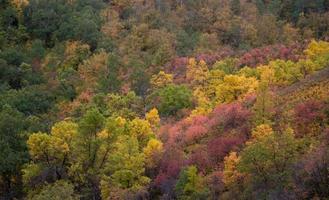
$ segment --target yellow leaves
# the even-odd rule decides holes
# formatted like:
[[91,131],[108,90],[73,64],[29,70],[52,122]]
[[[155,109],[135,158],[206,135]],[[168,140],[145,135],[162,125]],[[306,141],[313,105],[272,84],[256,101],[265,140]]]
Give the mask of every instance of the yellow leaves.
[[158,162],[161,158],[161,156],[163,152],[163,146],[162,142],[156,139],[150,139],[146,146],[143,150],[143,152],[145,156],[145,162],[147,167],[151,168],[155,167]]
[[126,125],[127,121],[125,118],[121,117],[117,117],[115,120],[116,124],[120,127],[124,127]]
[[197,88],[193,91],[193,95],[196,100],[197,104],[197,107],[193,110],[191,115],[190,117],[198,115],[204,115],[210,113],[212,109],[211,102],[207,95],[206,94],[203,90],[203,88]]
[[318,64],[317,70],[328,66],[329,62],[329,42],[323,41],[318,41],[312,40],[309,45],[308,48],[303,52],[306,54],[307,58],[311,60],[316,63],[317,66]]
[[208,68],[204,60],[199,61],[199,64],[194,58],[190,58],[188,62],[187,68],[186,75],[187,80],[192,84],[192,86],[205,84],[208,74]]
[[80,77],[83,82],[83,87],[93,89],[97,88],[98,84],[96,83],[101,80],[107,78],[107,77],[110,72],[109,73],[108,63],[108,59],[109,55],[104,51],[102,51],[96,54],[95,54],[88,59],[84,61],[85,62],[81,65],[80,65],[78,70],[80,75]]
[[275,73],[274,69],[268,66],[262,66],[260,67],[257,68],[258,73],[259,71],[260,77],[261,82],[268,84],[266,85],[272,84],[275,80]]
[[254,142],[262,140],[267,137],[273,135],[273,132],[274,134],[272,127],[267,124],[262,124],[258,126],[252,131],[252,136],[250,141],[247,142],[247,145],[253,144]]
[[45,133],[37,132],[39,133],[34,133],[31,135],[30,136],[27,142],[27,144],[29,148],[29,152],[32,158],[36,159],[40,159],[44,156],[47,156],[49,151],[50,151],[51,141],[51,136]]
[[22,170],[23,175],[22,176],[23,182],[24,184],[28,184],[32,178],[36,176],[42,171],[42,167],[40,165],[31,163],[32,164],[26,164]]
[[97,135],[98,137],[102,139],[106,139],[110,137],[110,132],[106,130],[104,130],[100,131]]
[[29,152],[32,158],[38,160],[38,159],[45,160],[49,162],[53,159],[60,158],[70,151],[70,144],[72,140],[77,134],[77,127],[76,123],[63,121],[56,124],[52,127],[51,135],[44,133],[39,132],[31,134],[28,139],[27,143],[29,150]]
[[228,75],[224,77],[223,83],[219,85],[216,89],[216,94],[217,102],[231,102],[236,100],[243,99],[246,95],[251,93],[255,91],[256,90],[258,86],[258,82],[255,78],[251,77],[252,78],[247,78],[243,76],[233,75]]
[[29,1],[27,0],[11,0],[10,3],[15,7],[18,12],[22,14],[24,7],[28,5],[29,3]]
[[328,56],[329,52],[329,42],[324,41],[320,41],[318,42],[314,40],[312,40],[308,46],[308,47],[304,52],[307,56],[308,58],[312,59],[316,59],[321,56]]
[[63,121],[58,123],[57,123],[52,127],[51,132],[52,136],[58,138],[59,138],[68,143],[70,143],[73,137],[75,137],[77,134],[78,125],[72,122],[67,121]]
[[150,123],[146,120],[141,120],[143,119],[136,118],[130,122],[130,134],[133,136],[137,137],[138,140],[141,147],[144,147],[147,143],[150,138],[154,136],[154,134],[151,128],[151,127]]
[[236,152],[231,152],[229,155],[224,158],[224,166],[223,177],[223,181],[226,186],[229,186],[235,183],[241,178],[242,175],[239,171],[238,173],[237,167],[240,160],[240,157],[238,157]]
[[172,74],[167,74],[163,71],[161,71],[157,74],[152,76],[150,82],[152,86],[153,89],[156,89],[161,88],[173,83],[173,78]]
[[147,114],[146,112],[145,119],[147,120],[154,130],[156,130],[160,125],[160,118],[158,112],[159,111],[155,108],[151,109]]

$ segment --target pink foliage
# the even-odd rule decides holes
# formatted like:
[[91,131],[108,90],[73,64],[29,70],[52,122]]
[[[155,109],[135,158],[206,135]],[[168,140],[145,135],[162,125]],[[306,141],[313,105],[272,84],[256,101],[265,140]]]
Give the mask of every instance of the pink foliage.
[[213,168],[213,166],[211,164],[210,158],[208,154],[207,149],[197,148],[190,156],[188,162],[189,165],[195,165],[198,169],[200,172],[205,173],[209,170],[212,170]]
[[162,139],[162,141],[166,141],[167,145],[177,144],[188,143],[196,142],[207,134],[208,130],[207,126],[208,124],[208,118],[205,116],[197,116],[191,119],[184,119],[176,123],[177,124],[163,126],[160,130],[159,134]]
[[244,66],[255,67],[258,65],[267,64],[269,61],[279,59],[296,61],[301,58],[303,53],[304,45],[296,44],[295,44],[287,46],[283,45],[272,45],[264,47],[252,49],[241,56],[239,60],[239,66],[243,67]]
[[209,126],[213,131],[218,132],[226,132],[233,129],[237,129],[241,130],[239,131],[245,133],[249,130],[249,122],[251,114],[251,112],[247,109],[243,107],[240,103],[233,103],[229,104],[224,104],[220,105],[214,109],[210,116],[209,122]]
[[236,150],[246,141],[246,137],[238,135],[237,136],[221,137],[219,137],[209,142],[207,147],[208,149],[208,154],[210,158],[213,165],[214,166],[218,165],[218,163],[222,162],[225,156],[227,156],[229,152]]
[[322,124],[325,118],[325,114],[323,112],[324,108],[324,104],[318,101],[311,100],[301,104],[297,105],[294,110],[295,112],[295,125],[296,123],[297,134],[301,136],[307,134],[311,132],[312,124],[315,125],[317,124],[320,125]]
[[179,148],[175,147],[172,146],[171,148],[167,148],[162,157],[162,159],[160,165],[160,170],[158,174],[154,180],[155,187],[161,188],[161,190],[165,191],[170,189],[173,185],[175,181],[178,177],[181,170],[186,164],[186,162],[184,158],[184,153]]
[[205,127],[201,125],[192,125],[187,129],[185,134],[185,138],[184,138],[186,143],[191,143],[196,142],[203,136],[207,134],[208,129]]

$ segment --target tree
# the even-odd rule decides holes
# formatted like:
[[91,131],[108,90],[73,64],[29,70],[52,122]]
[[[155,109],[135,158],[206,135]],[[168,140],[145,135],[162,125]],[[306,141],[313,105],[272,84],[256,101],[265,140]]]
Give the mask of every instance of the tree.
[[24,135],[23,133],[25,120],[23,114],[12,108],[8,106],[4,106],[0,112],[0,176],[4,186],[2,193],[4,194],[4,198],[13,198],[14,193],[13,192],[15,186],[13,182],[20,173],[19,171],[23,164],[28,161],[27,149],[26,147]]
[[312,100],[310,100],[303,103],[301,103],[295,106],[294,111],[294,122],[296,133],[297,135],[301,137],[310,136],[318,136],[323,128],[324,120],[325,120],[325,116],[323,112],[324,106],[324,104],[318,101]]
[[205,61],[202,60],[198,62],[193,58],[190,58],[188,62],[186,74],[186,78],[189,83],[194,87],[200,86],[204,85],[208,75],[208,68],[205,62]]
[[175,187],[175,190],[177,194],[178,199],[188,199],[186,200],[193,199],[206,199],[208,194],[208,190],[204,184],[204,181],[202,176],[198,174],[197,168],[194,166],[190,166],[185,169],[181,171],[180,175]]
[[241,99],[243,99],[246,95],[251,93],[255,91],[256,90],[258,86],[258,82],[255,78],[251,77],[252,78],[247,78],[244,76],[232,75],[228,75],[224,77],[223,82],[222,84],[218,85],[216,92],[216,102],[219,103],[224,102],[229,103],[236,100]]
[[74,190],[74,186],[70,183],[66,181],[61,180],[59,181],[58,181],[53,184],[46,185],[42,188],[40,192],[36,194],[30,195],[28,199],[32,200],[64,200],[62,199],[69,200],[78,200],[79,198],[79,196],[75,194]]
[[143,150],[144,156],[145,154],[145,159],[146,167],[151,169],[157,167],[164,151],[162,142],[156,139],[150,139],[147,144],[147,145]]
[[173,78],[172,74],[167,74],[163,71],[160,71],[157,75],[153,75],[151,78],[150,82],[153,89],[156,89],[161,88],[173,83]]
[[213,65],[213,70],[221,70],[227,74],[234,74],[237,70],[238,59],[234,58],[225,58],[225,59],[218,61]]
[[231,9],[234,15],[240,15],[241,9],[240,0],[232,0],[231,3]]
[[43,1],[31,0],[24,10],[24,14],[25,24],[29,31],[35,36],[45,41],[48,46],[52,46],[53,44],[52,37],[54,33],[58,29],[60,25],[63,21],[65,16],[69,13],[69,6],[65,0],[55,1],[49,1],[41,0]]
[[159,111],[155,108],[151,109],[147,114],[146,112],[145,118],[150,124],[154,132],[160,127],[160,118],[158,112]]
[[39,132],[37,133],[33,133],[28,137],[27,143],[32,162],[25,166],[23,170],[23,179],[26,186],[33,191],[34,188],[44,184],[44,181],[53,182],[61,179],[66,176],[71,160],[71,156],[74,151],[73,140],[75,140],[77,136],[78,132],[78,125],[72,122],[66,121],[56,123],[51,130],[51,134],[43,133]]
[[236,152],[230,152],[230,154],[224,158],[224,164],[223,177],[223,181],[227,187],[229,187],[235,184],[238,184],[243,175],[243,174],[238,171],[237,167],[240,160],[240,158],[237,154]]
[[253,133],[255,141],[248,145],[243,150],[241,154],[241,159],[238,166],[238,170],[243,173],[247,173],[250,181],[246,184],[255,192],[256,197],[263,197],[265,198],[274,195],[280,196],[285,195],[285,190],[289,188],[289,182],[292,176],[293,168],[293,164],[296,160],[298,155],[301,153],[299,140],[295,139],[292,129],[289,128],[281,133],[273,132],[264,126],[259,126]]
[[115,117],[123,117],[127,119],[133,119],[141,115],[143,109],[143,105],[142,98],[138,96],[133,92],[128,92],[127,94],[123,95],[111,93],[108,94],[106,98],[107,109],[105,112],[107,115]]
[[149,140],[155,136],[151,128],[151,127],[150,123],[146,120],[136,118],[130,122],[129,127],[129,132],[132,136],[137,138],[140,146],[140,149],[144,148],[147,144]]
[[[153,94],[153,101],[155,104],[155,106],[159,111],[161,115],[166,116],[172,115],[176,114],[179,110],[186,108],[190,108],[192,105],[192,96],[191,92],[187,87],[180,85],[170,85],[168,86],[156,91]],[[158,100],[160,102],[154,102]]]
[[139,146],[137,138],[133,136],[122,136],[117,141],[115,149],[113,153],[110,157],[110,161],[105,167],[105,176],[103,176],[101,183],[102,198],[107,199],[111,199],[116,196],[121,199],[125,197],[120,195],[126,195],[131,192],[134,193],[141,189],[148,184],[150,180],[144,174],[145,169],[144,166],[144,154],[139,151]]
[[329,43],[324,41],[318,41],[312,40],[309,44],[306,50],[304,51],[307,57],[317,64],[318,67],[321,68],[325,66],[329,63]]
[[100,53],[96,54],[95,54],[87,60],[86,60],[78,67],[78,71],[82,82],[82,85],[78,86],[84,90],[88,90],[86,89],[92,90],[108,92],[109,85],[106,82],[111,72],[109,70],[108,63],[109,59],[109,55],[106,52],[102,51]]
[[254,113],[254,122],[257,126],[259,124],[270,123],[273,115],[274,114],[272,110],[274,106],[273,99],[274,98],[272,93],[270,90],[268,83],[262,81],[260,83],[256,93],[257,94],[256,101],[253,107]]

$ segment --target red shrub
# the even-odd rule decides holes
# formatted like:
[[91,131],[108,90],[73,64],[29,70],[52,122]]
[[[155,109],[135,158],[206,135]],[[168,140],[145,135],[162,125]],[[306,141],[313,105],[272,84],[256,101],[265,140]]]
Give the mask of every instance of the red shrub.
[[219,132],[223,133],[233,129],[238,129],[241,131],[239,132],[247,133],[250,127],[249,126],[249,122],[251,114],[251,112],[245,108],[239,103],[232,103],[230,104],[226,104],[220,105],[214,109],[214,110],[210,116],[209,125],[212,130],[212,131]]
[[228,153],[234,150],[237,150],[246,140],[247,139],[243,136],[242,136],[236,135],[238,136],[223,137],[219,137],[215,139],[210,141],[207,146],[208,152],[208,154],[213,166],[215,166],[222,162],[225,156],[229,154]]
[[306,134],[312,134],[312,135],[316,134],[322,129],[320,129],[323,123],[324,123],[325,115],[323,112],[324,108],[324,104],[320,102],[312,100],[301,104],[297,105],[294,110],[295,114],[295,125],[296,131],[299,136],[302,136]]

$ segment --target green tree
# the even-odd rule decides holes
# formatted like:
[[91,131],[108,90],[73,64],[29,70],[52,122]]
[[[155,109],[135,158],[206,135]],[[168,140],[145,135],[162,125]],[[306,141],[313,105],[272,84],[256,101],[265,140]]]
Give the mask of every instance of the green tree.
[[185,86],[181,85],[173,85],[173,84],[166,87],[160,89],[154,92],[151,96],[153,100],[154,105],[159,111],[161,115],[166,116],[173,115],[177,113],[180,109],[189,108],[192,106],[192,94],[190,90]]
[[[247,187],[251,187],[253,191],[259,191],[254,194],[258,194],[253,198],[268,198],[270,195],[274,195],[274,191],[278,195],[283,194],[285,190],[289,188],[289,183],[292,177],[293,167],[293,163],[296,161],[297,157],[301,152],[301,142],[295,138],[292,129],[289,128],[282,133],[274,132],[266,125],[261,125],[253,131],[253,140],[247,144],[246,148],[242,151],[240,160],[238,166],[239,172],[246,173],[249,175],[249,180],[247,183]],[[261,188],[257,188],[258,184],[263,186]]]
[[181,171],[180,175],[175,187],[175,190],[177,194],[178,199],[185,200],[190,200],[195,199],[199,200],[203,199],[207,199],[208,194],[208,190],[205,185],[203,177],[199,174],[197,168],[194,166],[190,166],[185,169]]
[[13,182],[20,174],[20,169],[24,163],[28,161],[28,155],[23,132],[24,128],[24,119],[23,114],[12,108],[8,106],[4,106],[0,112],[0,173],[1,181],[4,186],[2,193],[8,198],[13,198],[9,195],[14,191],[15,186]]
[[102,197],[105,199],[112,199],[117,195],[121,199],[124,197],[119,195],[121,194],[126,195],[130,192],[134,193],[141,189],[145,186],[150,182],[149,178],[144,175],[145,168],[144,165],[144,154],[139,150],[139,146],[137,138],[133,136],[121,136],[118,140],[115,146],[115,150],[110,157],[110,161],[105,167],[105,175],[102,179],[101,184]]
[[66,181],[61,180],[52,184],[46,185],[41,189],[41,191],[36,194],[33,194],[28,197],[29,200],[64,200],[62,199],[69,200],[79,200],[79,196],[74,193],[74,186],[70,183]]

